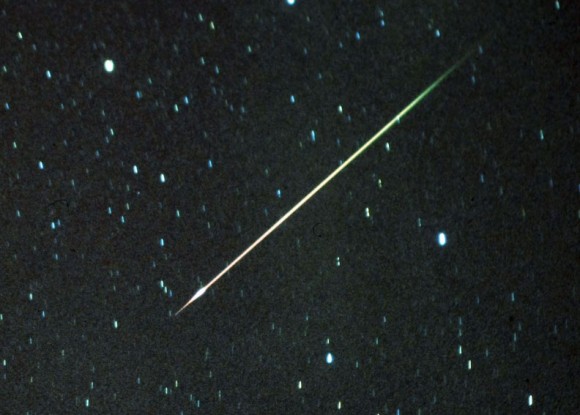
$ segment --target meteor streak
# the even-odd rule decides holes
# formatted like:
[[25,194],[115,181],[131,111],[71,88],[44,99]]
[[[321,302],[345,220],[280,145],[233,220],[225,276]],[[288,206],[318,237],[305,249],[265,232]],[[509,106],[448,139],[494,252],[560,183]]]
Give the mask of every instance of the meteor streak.
[[281,225],[287,220],[307,202],[348,166],[388,131],[415,107],[429,95],[475,52],[471,50],[458,61],[448,69],[437,79],[422,92],[402,110],[390,121],[384,126],[344,162],[324,179],[284,215],[247,248],[208,283],[197,291],[177,312],[176,316],[179,314],[196,300],[203,296],[207,290],[238,263]]

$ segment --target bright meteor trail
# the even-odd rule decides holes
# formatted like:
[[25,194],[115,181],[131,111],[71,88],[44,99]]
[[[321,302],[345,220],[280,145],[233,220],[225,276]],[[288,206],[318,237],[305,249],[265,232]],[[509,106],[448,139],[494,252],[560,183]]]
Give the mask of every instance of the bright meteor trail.
[[324,179],[294,206],[236,258],[220,272],[207,284],[196,292],[187,303],[180,308],[175,315],[179,314],[196,300],[203,296],[207,290],[246,256],[282,224],[288,219],[350,164],[388,131],[417,105],[422,101],[471,56],[475,52],[471,50],[458,61],[448,69],[436,80],[430,85],[373,136],[344,162]]

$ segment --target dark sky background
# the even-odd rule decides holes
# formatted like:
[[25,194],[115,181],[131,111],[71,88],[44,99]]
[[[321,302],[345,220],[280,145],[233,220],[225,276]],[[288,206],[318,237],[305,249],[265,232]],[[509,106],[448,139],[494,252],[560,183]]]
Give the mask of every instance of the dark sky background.
[[[269,0],[244,2],[70,2],[2,2],[0,9],[0,393],[1,413],[242,414],[572,414],[579,406],[580,173],[579,14],[575,1],[521,1],[508,7],[478,0],[339,2]],[[174,314],[196,292],[432,82],[470,50],[475,53],[416,108],[181,315]]]

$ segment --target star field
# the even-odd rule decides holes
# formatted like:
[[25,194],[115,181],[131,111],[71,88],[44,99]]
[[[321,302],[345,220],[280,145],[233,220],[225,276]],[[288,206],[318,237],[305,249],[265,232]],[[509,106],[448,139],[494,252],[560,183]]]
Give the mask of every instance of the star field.
[[[5,2],[0,8],[0,168],[1,178],[0,403],[7,414],[81,413],[246,414],[283,413],[300,414],[573,413],[578,406],[578,319],[580,188],[578,93],[579,13],[573,2],[529,1],[512,8],[477,1],[341,3],[275,0],[258,2],[190,3],[41,4]],[[417,107],[178,317],[174,314],[185,302],[438,77],[472,48],[476,52]]]

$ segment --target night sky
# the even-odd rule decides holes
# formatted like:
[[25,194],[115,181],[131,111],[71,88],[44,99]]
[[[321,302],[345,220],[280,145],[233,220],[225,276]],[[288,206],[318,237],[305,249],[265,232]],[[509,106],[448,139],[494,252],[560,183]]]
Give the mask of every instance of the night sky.
[[[573,414],[579,407],[580,171],[580,13],[575,1],[524,1],[505,6],[478,0],[343,2],[269,0],[244,2],[2,2],[0,9],[0,399],[1,414],[273,414]],[[423,101],[184,312],[174,314],[202,287],[444,72],[471,51],[470,57]]]

